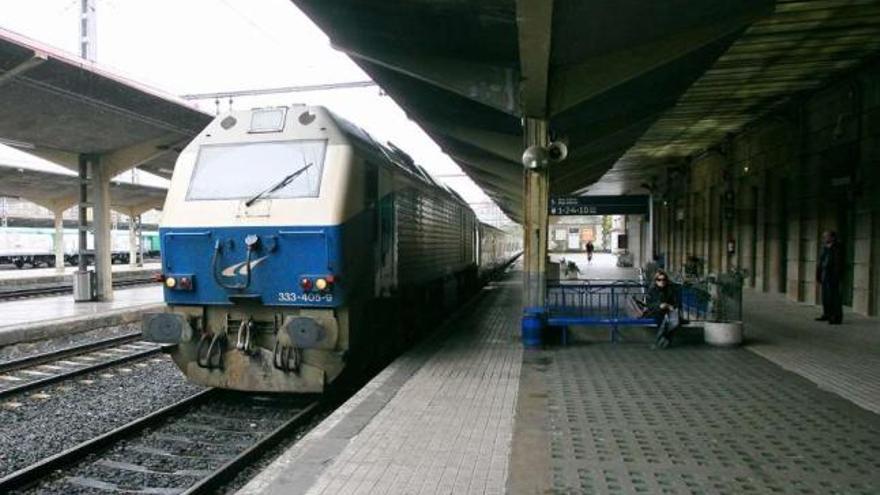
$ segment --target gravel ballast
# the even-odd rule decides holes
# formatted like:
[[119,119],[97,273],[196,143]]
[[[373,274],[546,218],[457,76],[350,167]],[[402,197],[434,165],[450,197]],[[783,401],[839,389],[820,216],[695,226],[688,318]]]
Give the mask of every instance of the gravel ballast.
[[4,362],[23,358],[38,354],[54,351],[75,346],[99,341],[128,334],[140,332],[140,322],[100,328],[84,332],[60,336],[55,338],[9,345],[0,347],[0,362]]
[[8,399],[0,403],[0,477],[113,429],[149,413],[176,402],[203,389],[188,383],[166,354],[114,367]]

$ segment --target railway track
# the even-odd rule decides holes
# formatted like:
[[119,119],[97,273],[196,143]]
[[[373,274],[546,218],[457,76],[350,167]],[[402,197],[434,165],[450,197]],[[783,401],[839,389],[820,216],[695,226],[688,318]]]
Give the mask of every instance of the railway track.
[[[60,295],[72,293],[73,289],[71,283],[44,287],[37,287],[0,290],[0,301],[20,299],[43,296]],[[129,287],[148,284],[157,282],[151,277],[141,277],[137,278],[113,281],[113,287],[118,288]]]
[[254,396],[213,389],[209,389],[10,474],[0,480],[0,494],[17,490],[26,490],[36,493],[114,492],[159,494],[163,495],[211,493],[230,481],[246,466],[252,463],[304,425],[318,410],[320,404],[315,397],[289,396]]
[[140,333],[134,333],[96,342],[75,346],[0,363],[0,400],[11,396],[106,368],[141,359],[160,353],[164,349],[161,345],[140,341]]

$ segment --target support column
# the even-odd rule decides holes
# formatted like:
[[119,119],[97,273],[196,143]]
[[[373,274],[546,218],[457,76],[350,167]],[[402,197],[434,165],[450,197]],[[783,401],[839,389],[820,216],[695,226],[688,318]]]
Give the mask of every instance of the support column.
[[55,269],[56,273],[64,273],[65,269],[64,250],[64,234],[63,217],[64,209],[57,208],[53,210],[54,220],[54,233],[53,238],[55,261]]
[[105,168],[102,166],[98,155],[92,155],[90,161],[91,185],[93,216],[95,273],[96,271],[96,299],[102,301],[109,301],[113,299],[112,278],[112,273],[110,189],[110,177]]
[[128,239],[129,243],[128,247],[129,255],[129,267],[132,268],[139,266],[138,259],[138,237],[139,233],[136,224],[136,216],[133,209],[127,212],[128,218]]
[[781,187],[781,182],[777,177],[769,176],[767,186],[769,198],[765,203],[768,207],[765,216],[765,245],[766,261],[765,284],[767,292],[776,293],[784,291],[783,266],[783,259],[782,252],[785,240],[782,235],[781,222],[785,220],[781,216],[783,207],[781,199],[782,192]]
[[646,259],[645,263],[651,262],[655,261],[656,253],[654,249],[655,241],[655,225],[657,225],[655,217],[655,209],[653,191],[649,197],[648,202],[649,212],[648,214],[644,236],[646,242],[644,251]]
[[[531,169],[527,167],[524,173],[524,281],[524,308],[543,308],[545,304],[546,286],[546,272],[549,188],[549,169],[545,166]],[[531,146],[547,147],[549,143],[546,120],[526,118],[524,124],[525,149]]]

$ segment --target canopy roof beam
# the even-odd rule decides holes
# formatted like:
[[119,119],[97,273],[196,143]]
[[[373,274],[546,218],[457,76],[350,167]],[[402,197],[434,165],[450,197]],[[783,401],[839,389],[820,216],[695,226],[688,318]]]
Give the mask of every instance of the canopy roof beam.
[[521,108],[523,116],[539,118],[547,116],[548,102],[549,72],[551,51],[553,0],[516,0],[516,20],[518,28],[518,42],[520,58],[521,84]]
[[34,51],[33,56],[15,66],[11,69],[1,74],[0,75],[0,86],[8,82],[45,62],[48,58],[48,55],[42,52]]

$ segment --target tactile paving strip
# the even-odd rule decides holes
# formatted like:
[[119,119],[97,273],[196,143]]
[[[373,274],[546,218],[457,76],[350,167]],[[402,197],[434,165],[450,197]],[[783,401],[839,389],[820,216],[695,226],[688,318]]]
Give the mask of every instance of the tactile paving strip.
[[553,493],[747,494],[754,493],[828,494],[880,494],[880,418],[744,350],[714,350],[703,347],[679,348],[664,352],[652,351],[643,346],[602,344],[543,351],[542,364],[531,369],[542,375],[548,393],[546,418]]

